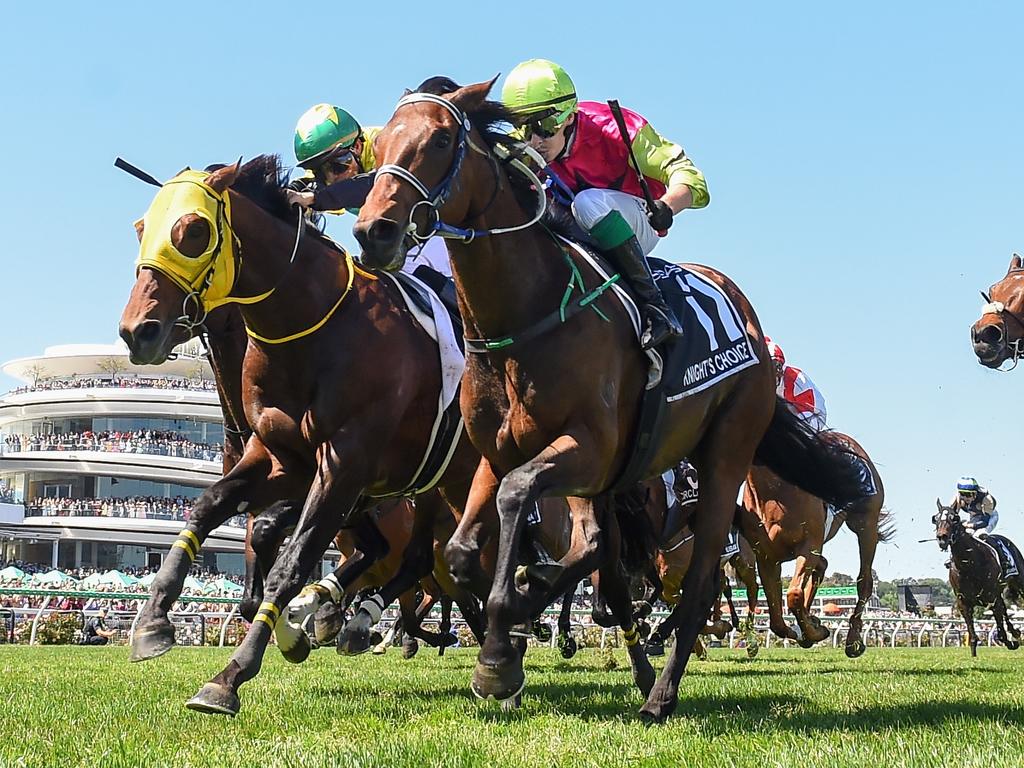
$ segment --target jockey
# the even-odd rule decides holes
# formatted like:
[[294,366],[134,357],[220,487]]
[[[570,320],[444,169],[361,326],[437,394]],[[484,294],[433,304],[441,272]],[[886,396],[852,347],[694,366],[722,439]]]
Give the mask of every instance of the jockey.
[[[373,140],[380,131],[379,127],[361,127],[352,115],[339,107],[323,103],[312,107],[301,116],[295,129],[294,148],[297,164],[307,172],[301,181],[308,181],[306,190],[288,190],[288,202],[313,210],[341,215],[347,210],[356,211],[364,202],[373,184],[376,162],[373,151]],[[426,266],[450,279],[451,269],[446,246],[440,238],[432,238],[412,252],[401,269],[414,275],[419,267]],[[417,275],[440,293],[441,285],[422,270]]]
[[965,529],[977,538],[985,538],[995,528],[998,521],[998,513],[996,509],[996,499],[987,489],[980,486],[975,478],[966,476],[960,478],[957,484],[957,494],[951,505],[955,509],[968,515],[968,519],[965,524]]
[[766,335],[765,340],[775,371],[777,386],[777,394],[787,402],[791,410],[816,432],[826,429],[826,409],[824,399],[820,391],[803,371],[795,367],[787,365],[785,354],[781,348]]
[[[645,257],[653,250],[661,235],[672,225],[674,215],[688,208],[702,208],[710,202],[705,179],[679,146],[663,138],[643,117],[625,108],[622,112],[639,170],[631,167],[627,149],[608,104],[578,100],[573,82],[559,65],[543,59],[533,59],[517,65],[508,75],[502,87],[502,102],[516,115],[521,134],[548,164],[546,169],[554,182],[553,196],[571,204],[572,216],[624,277],[643,304],[645,326],[640,343],[647,350],[682,332],[681,325],[659,291]],[[655,199],[653,209],[647,207],[636,172],[642,172]]]

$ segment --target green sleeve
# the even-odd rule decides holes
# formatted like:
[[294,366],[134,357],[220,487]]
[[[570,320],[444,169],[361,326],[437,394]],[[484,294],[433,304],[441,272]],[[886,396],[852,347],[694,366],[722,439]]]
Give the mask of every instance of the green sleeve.
[[705,178],[701,172],[686,155],[682,147],[664,138],[648,123],[643,126],[634,138],[633,149],[641,173],[650,178],[660,181],[667,187],[683,184],[690,188],[693,200],[692,208],[702,208],[708,205],[710,199]]

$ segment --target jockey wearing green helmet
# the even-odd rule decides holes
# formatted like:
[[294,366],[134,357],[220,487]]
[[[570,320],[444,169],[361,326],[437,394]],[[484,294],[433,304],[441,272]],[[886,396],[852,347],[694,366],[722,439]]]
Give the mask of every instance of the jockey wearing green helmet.
[[379,129],[369,129],[365,132],[353,116],[339,107],[321,103],[312,107],[301,116],[296,126],[294,141],[295,158],[299,166],[310,172],[322,183],[329,183],[373,169],[372,138]]
[[[646,350],[682,333],[682,329],[655,282],[645,258],[672,224],[674,215],[685,209],[705,207],[709,200],[706,182],[680,146],[659,135],[645,118],[627,109],[621,109],[628,136],[623,137],[610,107],[603,102],[579,101],[573,81],[561,66],[545,59],[533,59],[517,65],[508,75],[502,87],[502,101],[517,118],[518,132],[547,162],[546,172],[557,182],[552,192],[557,202],[571,202],[572,218],[612,262],[642,302],[645,327],[640,341]],[[649,209],[637,173],[643,174],[654,201]],[[632,168],[626,140],[639,167]]]

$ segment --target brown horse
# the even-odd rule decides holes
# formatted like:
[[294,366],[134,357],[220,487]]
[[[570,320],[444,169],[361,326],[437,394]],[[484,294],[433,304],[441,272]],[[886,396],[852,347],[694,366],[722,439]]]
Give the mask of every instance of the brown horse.
[[[260,157],[241,168],[236,164],[208,174],[184,172],[163,188],[147,214],[137,281],[122,319],[122,334],[137,362],[155,362],[167,356],[179,308],[200,305],[209,310],[219,302],[239,302],[250,338],[242,371],[242,392],[246,418],[254,432],[239,463],[200,497],[193,513],[158,574],[134,635],[132,658],[139,661],[162,654],[172,647],[175,635],[166,615],[202,542],[212,529],[240,511],[259,510],[281,499],[303,499],[301,515],[285,549],[266,577],[265,598],[245,639],[226,667],[189,704],[197,710],[235,714],[239,708],[238,687],[258,672],[267,643],[283,608],[296,596],[340,527],[352,526],[365,557],[350,559],[340,581],[351,583],[383,554],[387,545],[365,513],[368,498],[409,494],[428,481],[417,476],[435,425],[441,381],[436,344],[405,308],[393,284],[358,269],[347,255],[310,228],[295,229],[297,221],[285,197],[285,178],[275,157]],[[417,523],[428,535],[412,537],[422,546],[406,549],[399,595],[432,570],[432,522],[447,511],[427,503],[417,505]],[[477,457],[463,438],[437,484],[448,502],[458,507],[466,496]],[[304,659],[308,643],[300,633],[285,653]]]
[[1007,603],[1015,602],[1020,606],[1024,590],[1024,558],[1014,544],[1004,537],[999,537],[1007,546],[1014,558],[1018,574],[1003,582],[999,556],[992,545],[978,539],[966,530],[957,509],[945,506],[936,498],[938,511],[933,519],[936,529],[936,538],[941,549],[951,551],[949,581],[957,600],[957,607],[966,622],[972,657],[977,655],[978,640],[974,625],[974,610],[977,605],[991,609],[996,622],[998,641],[1012,651],[1020,646],[1021,632],[1013,626],[1007,611]]
[[[878,471],[863,448],[852,437],[831,431],[827,438],[840,442],[861,458],[870,473],[875,492],[839,510],[826,529],[826,504],[821,500],[784,481],[765,467],[753,467],[748,475],[742,507],[738,512],[741,532],[753,545],[769,610],[771,630],[778,636],[796,641],[805,648],[829,637],[829,631],[810,612],[816,592],[825,575],[827,562],[822,553],[824,544],[833,538],[844,523],[857,536],[860,562],[857,580],[858,600],[850,620],[845,649],[850,658],[860,656],[865,650],[862,634],[862,615],[874,589],[872,566],[878,542],[890,540],[893,532],[888,511],[884,510],[884,489]],[[785,622],[782,609],[781,563],[796,559],[795,571],[786,595],[787,607],[797,620],[797,627],[792,627]]]
[[1007,359],[1011,360],[1014,368],[1024,351],[1024,267],[1021,256],[1015,253],[1012,257],[1006,274],[1003,279],[990,287],[988,294],[981,293],[986,303],[982,310],[982,317],[972,325],[971,333],[973,346],[980,363],[990,368],[999,368]]
[[[436,230],[456,237],[448,245],[471,354],[463,381],[462,408],[470,438],[482,455],[465,515],[446,552],[456,578],[475,580],[481,543],[496,535],[499,541],[497,565],[488,604],[488,631],[474,675],[473,690],[479,696],[506,700],[525,685],[521,659],[510,640],[510,629],[589,572],[600,568],[603,597],[626,631],[635,681],[648,698],[642,714],[658,721],[672,713],[689,652],[717,594],[718,559],[732,520],[739,486],[755,456],[812,491],[844,507],[859,493],[846,457],[805,431],[775,398],[773,377],[759,324],[748,301],[727,277],[706,267],[692,267],[720,286],[742,315],[750,356],[761,361],[717,385],[663,406],[663,429],[652,435],[641,466],[626,467],[636,450],[637,417],[649,378],[649,366],[625,309],[607,292],[587,290],[566,301],[577,274],[596,286],[604,281],[580,257],[570,256],[546,230],[532,225],[543,211],[543,188],[496,128],[513,118],[500,104],[485,100],[494,81],[463,87],[442,97],[419,93],[404,97],[374,143],[379,165],[374,185],[353,229],[368,264],[393,269],[405,260],[408,236],[424,237]],[[682,588],[689,597],[672,612],[678,640],[660,680],[651,688],[652,671],[633,625],[628,590],[609,587],[618,574],[620,520],[611,513],[607,492],[660,472],[690,456],[700,472],[705,511],[695,523],[695,556]],[[528,511],[537,498],[569,496],[574,528],[573,545],[553,579],[531,578],[523,588],[516,583],[516,555]],[[500,526],[490,513],[496,503]]]

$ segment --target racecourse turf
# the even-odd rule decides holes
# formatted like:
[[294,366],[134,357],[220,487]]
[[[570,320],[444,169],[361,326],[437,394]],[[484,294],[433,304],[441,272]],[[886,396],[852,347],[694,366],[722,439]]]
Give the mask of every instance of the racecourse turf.
[[[235,719],[186,711],[183,703],[228,660],[228,650],[181,648],[145,664],[128,664],[126,648],[0,646],[0,766],[250,766],[573,766],[784,766],[788,767],[1020,766],[1024,756],[1024,653],[984,647],[973,661],[966,649],[869,649],[863,658],[848,661],[841,651],[764,649],[758,659],[748,662],[739,651],[713,650],[709,661],[693,661],[683,682],[678,713],[664,726],[647,727],[636,717],[641,695],[632,687],[624,653],[583,650],[570,662],[553,652],[530,650],[525,705],[512,713],[473,698],[468,688],[476,650],[450,650],[443,659],[425,650],[408,662],[393,650],[383,657],[341,658],[328,648],[318,651],[302,666],[289,665],[271,648],[260,676],[242,688],[242,711]],[[618,668],[605,670],[613,658]]]

